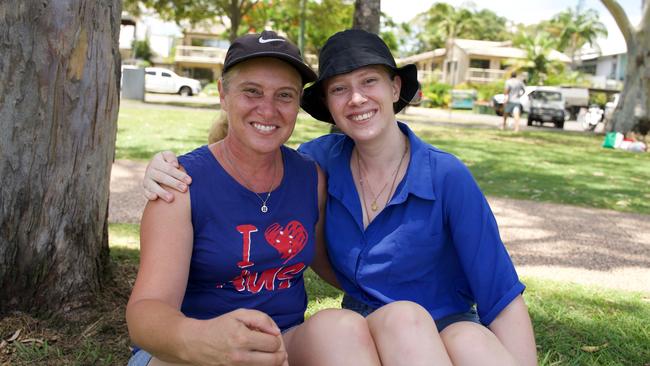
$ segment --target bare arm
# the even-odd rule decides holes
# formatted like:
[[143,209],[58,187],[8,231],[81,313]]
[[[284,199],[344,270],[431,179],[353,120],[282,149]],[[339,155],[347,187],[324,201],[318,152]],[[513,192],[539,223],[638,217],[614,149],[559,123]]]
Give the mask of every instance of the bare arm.
[[505,347],[516,360],[519,365],[528,365],[532,366],[537,365],[536,345],[532,326],[526,305],[522,296],[519,295],[503,310],[489,326],[489,327]]
[[192,248],[193,233],[190,210],[189,193],[174,193],[175,198],[170,205],[160,201],[148,202],[141,223],[141,255],[139,272],[127,308],[126,315],[129,332],[134,343],[153,354],[156,358],[170,362],[186,362],[199,364],[234,365],[282,365],[286,358],[280,332],[274,322],[265,314],[255,310],[240,309],[209,320],[198,320],[185,317],[180,311],[188,277]]
[[340,286],[331,267],[326,246],[324,230],[325,216],[325,211],[327,196],[327,188],[326,177],[322,171],[318,166],[318,188],[319,220],[316,226],[316,248],[315,257],[311,267],[320,277],[334,287],[340,288]]

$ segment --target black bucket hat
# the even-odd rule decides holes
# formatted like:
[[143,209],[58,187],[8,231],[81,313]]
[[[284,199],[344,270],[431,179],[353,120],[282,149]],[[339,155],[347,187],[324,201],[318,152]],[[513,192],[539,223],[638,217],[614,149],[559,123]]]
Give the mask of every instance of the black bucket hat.
[[394,112],[398,113],[411,101],[419,88],[419,83],[417,79],[417,67],[413,64],[408,64],[398,69],[390,50],[380,37],[375,34],[366,31],[355,29],[351,29],[336,33],[328,39],[319,54],[319,80],[304,90],[301,107],[313,117],[324,122],[335,123],[326,105],[322,88],[323,81],[331,77],[353,71],[359,68],[371,65],[383,65],[389,67],[400,77],[402,82],[399,100],[394,103]]
[[248,34],[238,37],[229,47],[225,58],[223,72],[227,72],[230,68],[239,63],[253,58],[264,57],[270,57],[277,58],[286,62],[292,66],[300,73],[303,85],[311,82],[317,79],[317,75],[304,61],[298,48],[293,44],[273,31],[264,31],[260,34]]

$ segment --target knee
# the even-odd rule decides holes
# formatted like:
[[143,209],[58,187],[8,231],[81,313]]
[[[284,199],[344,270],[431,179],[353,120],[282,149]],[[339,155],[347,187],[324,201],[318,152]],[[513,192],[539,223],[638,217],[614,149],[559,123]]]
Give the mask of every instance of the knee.
[[491,341],[494,336],[489,329],[479,324],[468,322],[457,322],[446,327],[441,333],[441,337],[445,346],[450,353],[456,353],[467,349],[467,345],[472,345],[472,349],[480,354],[482,349],[485,350],[489,349]]
[[376,319],[383,329],[387,329],[393,331],[405,330],[410,331],[424,327],[427,329],[435,329],[435,324],[431,316],[427,310],[419,304],[409,301],[397,301],[386,305],[375,311],[371,316]]
[[372,343],[372,340],[366,319],[357,313],[346,309],[327,309],[320,311],[309,318],[307,322],[309,331],[312,334],[316,333],[320,336],[324,336],[331,339],[332,337],[359,345],[368,344]]

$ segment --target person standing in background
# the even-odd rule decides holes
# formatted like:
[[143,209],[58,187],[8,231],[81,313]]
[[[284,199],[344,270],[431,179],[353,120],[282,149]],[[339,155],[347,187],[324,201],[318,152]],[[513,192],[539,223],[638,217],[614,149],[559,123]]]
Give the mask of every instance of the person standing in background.
[[503,121],[501,129],[505,131],[508,115],[512,115],[514,119],[514,132],[518,132],[519,130],[520,117],[522,108],[520,101],[521,96],[525,93],[525,84],[521,80],[517,78],[517,72],[513,71],[510,78],[505,82],[504,97],[505,95],[504,104]]

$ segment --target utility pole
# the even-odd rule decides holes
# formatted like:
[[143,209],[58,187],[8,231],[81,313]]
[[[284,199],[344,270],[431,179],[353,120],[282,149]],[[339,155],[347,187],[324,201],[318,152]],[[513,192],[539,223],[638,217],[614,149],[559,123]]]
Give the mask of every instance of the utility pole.
[[300,20],[299,43],[299,47],[301,54],[305,57],[305,29],[306,7],[306,1],[308,0],[300,0],[300,4],[301,8],[300,13]]

